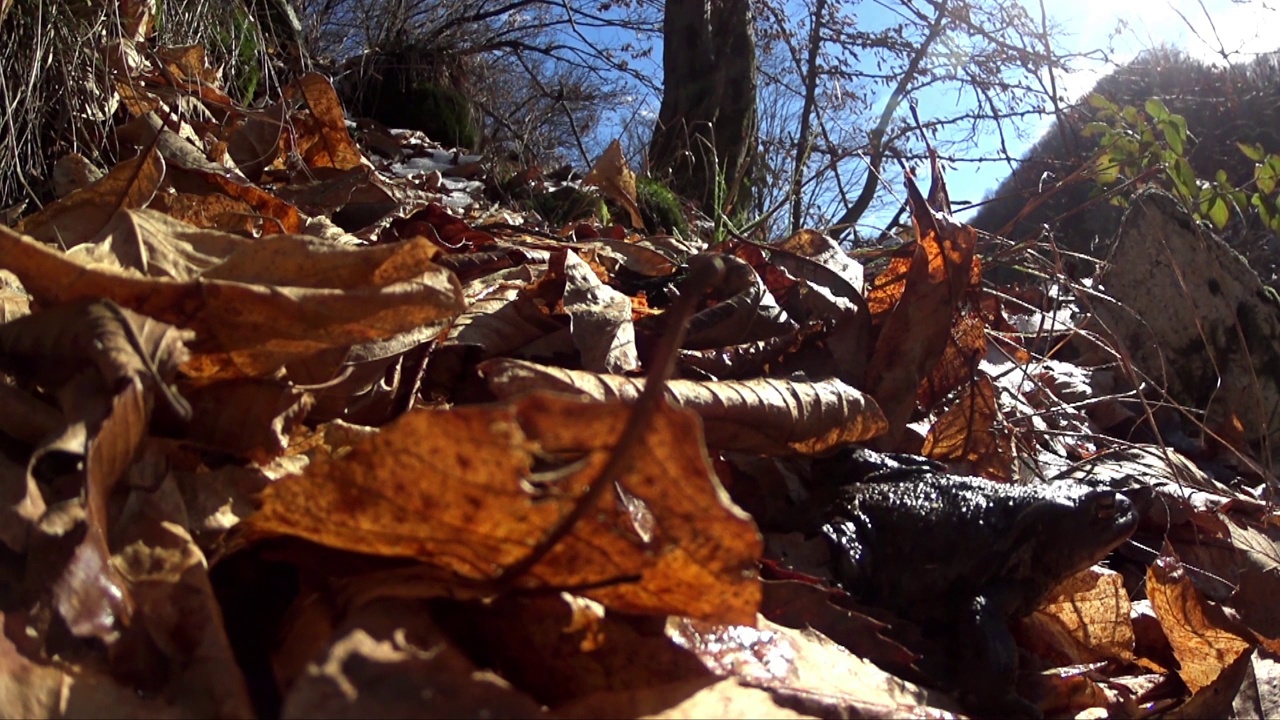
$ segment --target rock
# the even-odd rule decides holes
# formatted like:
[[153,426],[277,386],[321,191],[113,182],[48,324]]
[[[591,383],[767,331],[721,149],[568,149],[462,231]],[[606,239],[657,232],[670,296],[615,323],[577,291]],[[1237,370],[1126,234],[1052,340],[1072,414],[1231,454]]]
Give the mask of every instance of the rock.
[[1206,423],[1212,428],[1235,414],[1252,444],[1271,449],[1273,461],[1280,459],[1276,448],[1280,427],[1280,299],[1221,238],[1198,226],[1169,194],[1150,190],[1138,194],[1123,220],[1097,281],[1100,294],[1091,296],[1095,320],[1104,336],[1111,336],[1133,362],[1158,387],[1164,388],[1174,402],[1206,412]]

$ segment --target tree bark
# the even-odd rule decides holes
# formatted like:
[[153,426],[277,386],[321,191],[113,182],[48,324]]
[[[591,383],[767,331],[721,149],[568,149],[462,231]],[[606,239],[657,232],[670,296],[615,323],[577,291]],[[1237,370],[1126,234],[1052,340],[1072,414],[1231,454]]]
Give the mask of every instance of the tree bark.
[[753,15],[750,0],[666,0],[664,23],[664,94],[650,149],[649,166],[659,174],[668,173],[673,191],[697,202],[710,214],[750,207],[750,177],[757,147],[756,62]]

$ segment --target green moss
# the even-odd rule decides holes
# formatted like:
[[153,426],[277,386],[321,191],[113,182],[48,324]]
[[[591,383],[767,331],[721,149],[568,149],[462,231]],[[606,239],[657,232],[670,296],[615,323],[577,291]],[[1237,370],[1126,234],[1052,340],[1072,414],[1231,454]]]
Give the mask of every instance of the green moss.
[[686,236],[688,230],[687,224],[680,199],[673,192],[660,182],[651,178],[638,176],[636,180],[637,202],[643,221],[651,232],[667,232]]
[[564,186],[552,191],[536,194],[527,202],[528,207],[539,214],[553,227],[559,227],[575,221],[596,217],[603,223],[608,223],[609,213],[602,200],[598,195],[574,186]]
[[479,148],[480,130],[470,103],[462,93],[451,88],[424,81],[410,82],[403,87],[392,78],[371,93],[363,109],[364,114],[394,128],[415,129],[424,132],[429,138],[448,146],[472,149]]

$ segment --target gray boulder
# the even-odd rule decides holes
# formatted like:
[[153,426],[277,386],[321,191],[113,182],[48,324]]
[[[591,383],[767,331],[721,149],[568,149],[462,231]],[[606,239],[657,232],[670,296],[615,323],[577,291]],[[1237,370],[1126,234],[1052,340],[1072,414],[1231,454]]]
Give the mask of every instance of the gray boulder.
[[1134,366],[1177,404],[1203,412],[1206,424],[1219,427],[1234,414],[1243,426],[1247,437],[1263,457],[1280,458],[1280,297],[1262,283],[1240,255],[1189,217],[1174,198],[1159,191],[1145,191],[1135,198],[1113,243],[1104,248],[1106,260],[1094,286],[1098,293],[1089,295],[1096,330],[1124,350]]

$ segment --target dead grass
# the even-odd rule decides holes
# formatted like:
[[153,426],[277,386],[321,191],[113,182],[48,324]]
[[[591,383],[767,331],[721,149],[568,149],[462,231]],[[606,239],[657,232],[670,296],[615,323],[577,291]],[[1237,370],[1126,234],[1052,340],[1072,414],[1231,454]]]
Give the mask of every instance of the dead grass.
[[[0,211],[25,203],[28,212],[52,200],[51,174],[54,161],[67,153],[78,153],[102,169],[119,160],[111,128],[123,115],[114,82],[125,75],[113,72],[131,39],[130,19],[121,16],[121,8],[130,4],[97,0],[18,0],[0,23],[0,201]],[[274,85],[263,32],[244,5],[236,0],[161,0],[156,3],[157,16],[138,33],[137,49],[145,54],[155,47],[200,44],[206,49],[212,67],[221,67],[234,98],[245,103],[270,91]]]

